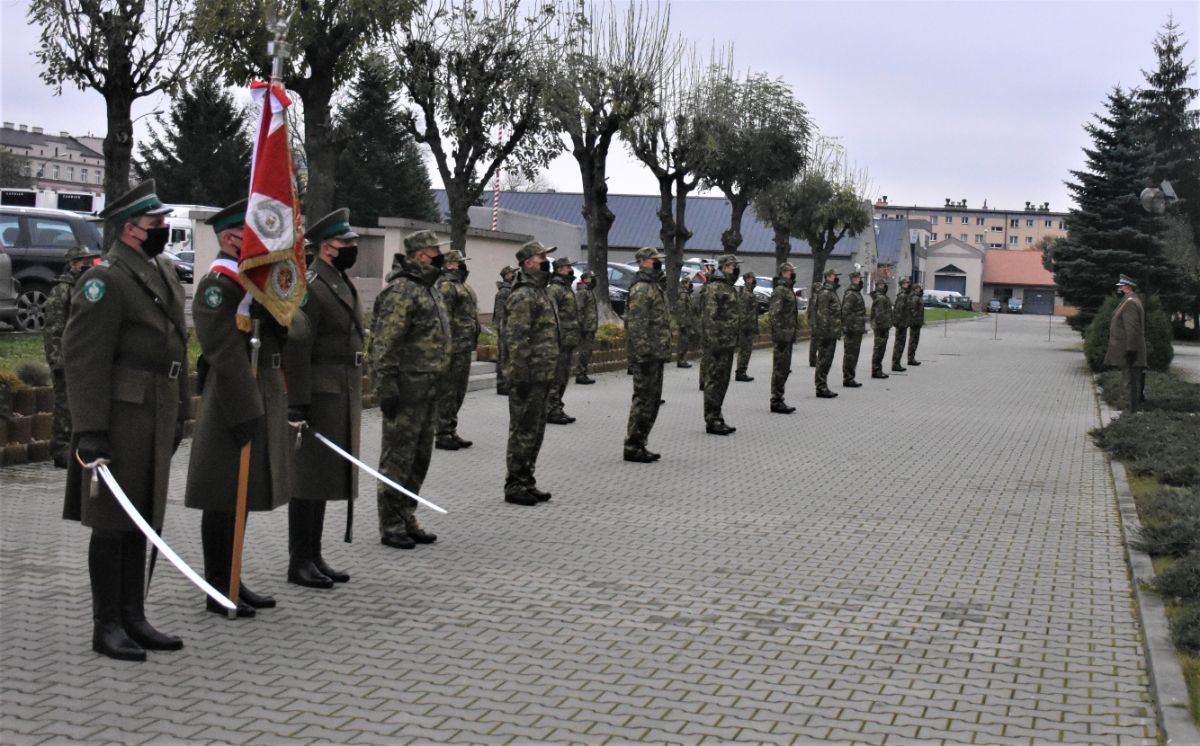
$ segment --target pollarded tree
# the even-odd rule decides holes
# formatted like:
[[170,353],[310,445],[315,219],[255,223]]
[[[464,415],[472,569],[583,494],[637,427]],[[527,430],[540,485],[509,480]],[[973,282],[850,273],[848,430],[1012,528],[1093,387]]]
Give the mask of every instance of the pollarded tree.
[[844,149],[830,138],[818,137],[813,140],[809,149],[805,171],[797,178],[793,200],[797,208],[791,218],[791,234],[802,238],[809,244],[813,259],[812,283],[820,283],[823,277],[826,264],[838,242],[847,237],[854,237],[873,226],[872,211],[868,203],[868,179],[864,171],[856,172],[850,169]]
[[797,222],[797,217],[803,207],[800,180],[791,179],[777,182],[760,191],[753,204],[754,210],[759,219],[772,227],[775,258],[776,265],[786,262],[790,256],[792,232]]
[[10,188],[32,188],[32,178],[28,159],[7,150],[0,149],[0,184]]
[[516,0],[491,0],[482,3],[471,0],[443,0],[411,15],[397,27],[392,42],[395,70],[409,107],[400,120],[413,138],[430,149],[445,188],[449,207],[451,247],[463,252],[469,223],[468,208],[474,205],[502,164],[533,178],[562,147],[543,106],[550,46],[544,31],[554,16],[551,8],[532,18],[523,18]]

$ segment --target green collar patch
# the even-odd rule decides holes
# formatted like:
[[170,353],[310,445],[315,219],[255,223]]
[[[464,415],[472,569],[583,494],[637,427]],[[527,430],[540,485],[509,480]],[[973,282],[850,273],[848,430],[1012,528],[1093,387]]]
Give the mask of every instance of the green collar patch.
[[106,290],[105,282],[99,278],[94,277],[87,280],[84,284],[82,288],[83,297],[91,303],[96,303],[102,298]]

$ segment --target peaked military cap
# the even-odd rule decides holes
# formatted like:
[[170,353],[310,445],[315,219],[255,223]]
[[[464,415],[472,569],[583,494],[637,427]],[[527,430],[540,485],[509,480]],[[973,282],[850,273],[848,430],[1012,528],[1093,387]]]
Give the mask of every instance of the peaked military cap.
[[553,263],[554,269],[556,270],[564,267],[568,267],[572,266],[572,261],[569,257],[563,256],[555,259]]
[[75,245],[68,249],[64,257],[65,261],[69,263],[74,260],[92,257],[99,257],[100,253],[92,251],[89,247],[82,245]]
[[248,198],[244,198],[222,209],[207,219],[205,223],[213,227],[214,232],[218,234],[225,230],[244,226],[248,202]]
[[535,256],[546,255],[552,253],[557,250],[557,247],[546,247],[539,242],[535,240],[526,243],[520,248],[516,254],[517,261],[521,263]]
[[126,221],[142,215],[165,215],[172,212],[172,208],[165,206],[157,196],[155,183],[154,179],[148,179],[139,184],[107,205],[99,216],[106,220],[117,222]]
[[308,228],[305,233],[306,241],[316,245],[327,240],[351,240],[356,239],[360,236],[351,229],[349,221],[349,208],[340,208],[324,216]]
[[639,262],[643,260],[661,260],[666,258],[665,254],[655,247],[644,247],[635,252],[635,260]]
[[728,264],[740,264],[739,260],[734,254],[726,254],[718,257],[716,261],[716,266],[719,267]]
[[436,233],[431,230],[422,230],[411,235],[404,240],[405,249],[406,255],[412,255],[420,250],[428,248],[438,248],[448,245],[449,242],[445,242],[439,241]]
[[1122,286],[1130,286],[1136,289],[1138,286],[1136,281],[1128,276],[1124,274],[1120,274],[1119,279],[1116,285],[1119,287]]
[[445,263],[453,262],[457,262],[461,263],[466,261],[467,257],[462,252],[455,250],[451,250],[445,255],[444,260]]

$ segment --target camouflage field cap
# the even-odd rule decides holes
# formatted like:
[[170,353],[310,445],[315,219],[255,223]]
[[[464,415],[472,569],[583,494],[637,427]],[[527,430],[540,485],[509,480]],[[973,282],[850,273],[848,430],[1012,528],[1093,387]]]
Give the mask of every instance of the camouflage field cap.
[[219,234],[223,231],[244,226],[248,202],[248,198],[244,198],[222,209],[207,219],[205,223],[213,228],[214,232]]
[[461,252],[457,250],[452,250],[444,255],[444,263],[457,262],[462,263],[466,261],[467,257]]
[[902,286],[911,285],[911,279],[907,277],[904,277],[900,279],[899,284]]
[[1128,286],[1136,288],[1138,287],[1137,282],[1132,278],[1124,274],[1120,274],[1118,282],[1116,284],[1117,287],[1124,286]]
[[635,254],[635,261],[652,260],[662,260],[666,258],[666,255],[657,248],[648,246],[639,249]]
[[322,217],[306,229],[305,234],[306,241],[315,245],[328,240],[353,240],[359,238],[359,234],[352,230],[349,221],[350,212],[348,208],[340,208]]
[[888,288],[887,282],[881,279],[876,281],[875,285],[876,291],[881,290],[886,292]]
[[100,254],[83,245],[77,245],[69,248],[65,254],[64,258],[67,263],[79,259],[99,257]]
[[515,267],[509,266],[504,266],[500,271],[500,275],[502,279],[506,279],[512,277],[517,271]]
[[823,277],[838,276],[840,277],[840,273],[837,269],[833,268],[827,268],[823,274]]
[[532,257],[550,254],[556,251],[558,247],[547,247],[535,240],[526,243],[517,251],[516,256],[518,263],[523,263]]
[[439,241],[436,233],[431,230],[422,230],[411,235],[404,240],[405,250],[406,255],[410,256],[421,250],[429,248],[441,248],[449,243]]
[[862,272],[856,270],[849,273],[848,277],[851,279],[858,278],[862,278],[863,276]]
[[918,293],[922,293],[923,291],[923,286],[919,284],[915,284],[912,288],[914,292]]
[[581,274],[580,279],[592,279],[595,277],[595,273],[590,270],[586,270]]
[[572,261],[569,257],[563,256],[555,259],[553,263],[554,270],[557,270],[566,267],[572,267]]
[[129,220],[142,215],[150,215],[155,216],[168,214],[172,212],[172,208],[165,206],[157,196],[155,183],[154,179],[148,179],[139,184],[107,205],[104,210],[100,212],[99,217],[108,221],[121,222]]
[[777,274],[781,275],[785,272],[790,271],[794,273],[795,271],[795,266],[789,262],[785,262],[778,265]]
[[720,267],[730,263],[735,264],[739,264],[740,262],[736,255],[730,254],[718,256],[716,262],[716,266]]

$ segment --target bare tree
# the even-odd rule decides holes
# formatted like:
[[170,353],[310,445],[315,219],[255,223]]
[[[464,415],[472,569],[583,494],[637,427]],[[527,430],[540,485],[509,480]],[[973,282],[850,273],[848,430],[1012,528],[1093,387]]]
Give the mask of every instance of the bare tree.
[[105,195],[112,200],[129,190],[133,139],[131,111],[134,100],[161,92],[174,93],[198,60],[197,38],[193,31],[191,6],[188,0],[31,0],[27,17],[41,28],[37,58],[43,67],[40,77],[60,94],[64,81],[100,92],[106,103],[107,131],[102,148],[105,159]]

